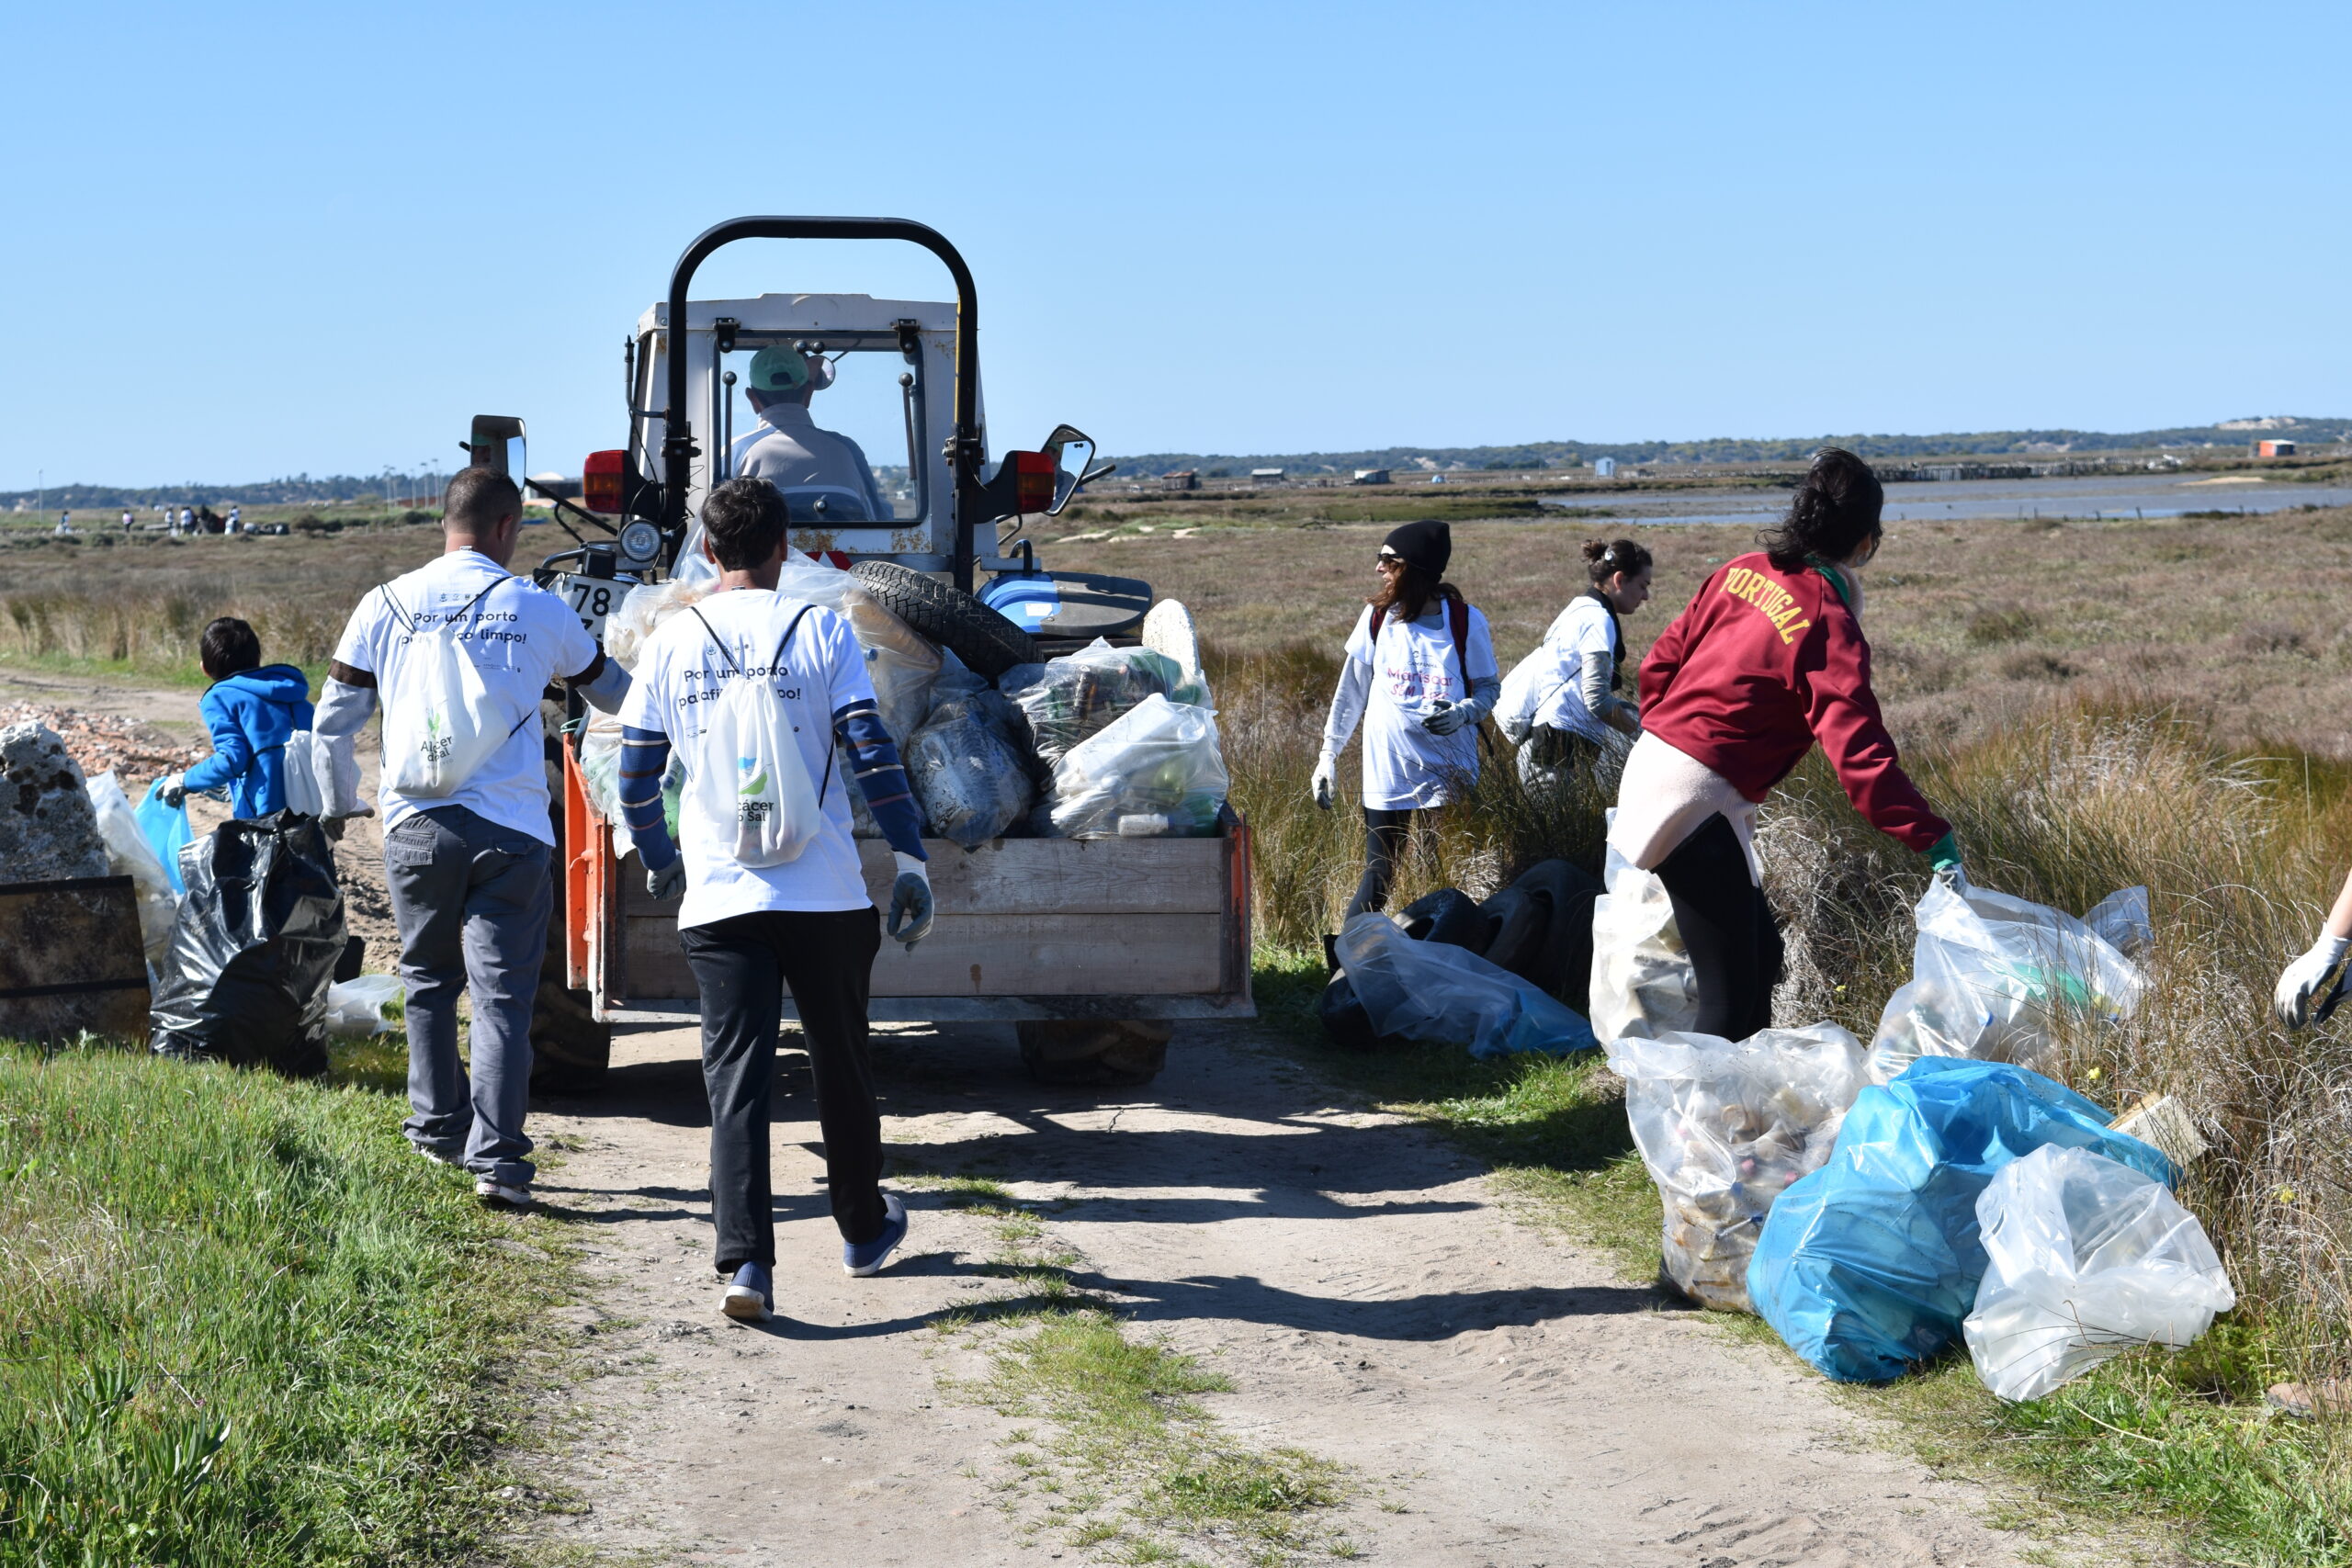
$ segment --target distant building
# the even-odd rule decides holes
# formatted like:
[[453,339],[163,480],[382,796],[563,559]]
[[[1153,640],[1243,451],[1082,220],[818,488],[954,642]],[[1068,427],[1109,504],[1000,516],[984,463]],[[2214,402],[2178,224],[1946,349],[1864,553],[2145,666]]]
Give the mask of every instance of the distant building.
[[1436,472],[1430,475],[1429,483],[1435,484],[1442,484],[1448,482],[1444,472]]
[[2258,457],[2280,457],[2296,456],[2297,443],[2290,439],[2261,439],[2253,443],[2253,455]]
[[1254,483],[1262,485],[1282,483],[1285,470],[1278,467],[1252,468],[1250,472],[1250,479]]
[[1188,491],[1200,490],[1200,479],[1196,470],[1187,469],[1170,472],[1161,476],[1161,488],[1167,491]]
[[1603,479],[1613,478],[1616,471],[1616,463],[1613,457],[1603,457],[1594,460],[1593,467],[1596,477]]
[[1355,485],[1386,485],[1391,483],[1391,471],[1385,468],[1355,469],[1351,482]]

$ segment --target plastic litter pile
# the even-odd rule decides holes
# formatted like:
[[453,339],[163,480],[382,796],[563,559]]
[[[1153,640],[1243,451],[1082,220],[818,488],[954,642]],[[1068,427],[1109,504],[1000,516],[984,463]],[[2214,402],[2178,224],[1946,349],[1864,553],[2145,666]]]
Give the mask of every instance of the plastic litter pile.
[[2119,891],[2081,919],[1999,892],[1938,877],[1917,905],[1913,978],[1888,1000],[1872,1045],[1869,1070],[1873,1082],[1889,1083],[1917,1058],[1930,1055],[2033,1064],[2046,1053],[2057,1031],[2075,1022],[2120,1020],[2132,1013],[2148,982],[2130,953],[2143,953],[2153,940],[2145,888]]
[[2125,1349],[2150,1344],[2177,1351],[2207,1331],[2215,1314],[2235,1305],[2235,1293],[2203,1228],[2159,1180],[2089,1149],[2045,1145],[1999,1169],[1975,1204],[1976,1220],[1987,1264],[1963,1329],[1979,1376],[1996,1395],[2009,1400],[2038,1398]]
[[[785,565],[779,591],[842,613],[865,653],[884,723],[896,741],[929,832],[971,851],[1000,837],[1212,837],[1219,831],[1229,784],[1205,682],[1199,672],[1158,651],[1097,641],[1064,658],[1012,667],[992,682],[920,636],[843,570],[795,559]],[[631,589],[606,625],[605,651],[632,670],[646,637],[716,585],[704,574]],[[591,804],[614,828],[619,851],[632,847],[616,802],[621,726],[608,716],[592,715],[582,732],[579,760]],[[683,767],[674,755],[663,794],[671,831],[675,835]],[[862,799],[852,793],[854,829],[861,838],[880,836]]]
[[[1317,1010],[1325,1031],[1337,1044],[1369,1052],[1386,1040],[1411,1040],[1466,1045],[1477,1055],[1529,1048],[1555,1052],[1587,1049],[1598,1043],[1579,1010],[1589,969],[1594,901],[1600,888],[1591,876],[1563,859],[1541,862],[1482,903],[1455,888],[1442,889],[1408,905],[1393,920],[1378,918],[1418,953],[1393,946],[1383,932],[1350,941],[1356,925],[1333,944],[1333,973]],[[1386,977],[1401,972],[1440,987],[1427,995],[1399,999]],[[1497,1033],[1493,1020],[1541,1020],[1525,1027],[1509,1022]],[[1472,993],[1484,998],[1476,1007],[1462,1005]]]
[[1715,1309],[1749,1310],[1747,1274],[1758,1235],[1776,1199],[1795,1181],[1826,1163],[1847,1112],[1864,1085],[1861,1044],[1847,1031],[1825,1022],[1798,1031],[1767,1030],[1739,1043],[1697,1032],[1623,1037],[1610,1047],[1609,1065],[1623,1079],[1631,1132],[1664,1201],[1663,1256],[1668,1275],[1692,1299]]
[[[1983,1382],[2002,1399],[2035,1399],[2132,1346],[2186,1347],[2236,1299],[2211,1240],[2169,1189],[2182,1160],[2204,1151],[2193,1118],[2167,1096],[2146,1100],[2120,1118],[2032,1069],[2060,1039],[2129,1018],[2149,986],[2141,964],[2154,943],[2146,889],[2119,891],[2081,918],[1957,879],[1937,878],[1917,904],[1913,977],[1889,999],[1871,1049],[1827,1022],[1732,1042],[1686,1031],[1696,996],[1663,886],[1611,852],[1592,917],[1590,1015],[1625,1089],[1629,1127],[1661,1198],[1665,1275],[1703,1306],[1758,1313],[1803,1359],[1834,1380],[1878,1382],[1900,1376],[1965,1339]],[[1444,942],[1469,918],[1461,907],[1432,907],[1430,942]]]

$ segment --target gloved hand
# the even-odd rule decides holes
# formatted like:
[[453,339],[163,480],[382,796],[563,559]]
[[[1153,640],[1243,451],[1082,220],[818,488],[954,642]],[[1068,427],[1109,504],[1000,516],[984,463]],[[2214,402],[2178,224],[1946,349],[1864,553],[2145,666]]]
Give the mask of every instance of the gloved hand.
[[649,894],[656,899],[666,899],[683,890],[685,880],[685,874],[682,857],[676,857],[660,868],[649,868],[647,874],[647,886]]
[[187,792],[184,781],[184,773],[174,773],[159,781],[156,793],[158,797],[166,807],[176,809],[184,806]]
[[1949,830],[1925,852],[1931,867],[1937,873],[1950,873],[1958,877],[1962,870],[1962,857],[1954,831]]
[[2274,1011],[2281,1022],[2290,1029],[2302,1028],[2309,1021],[2312,1001],[2321,995],[2331,973],[2352,946],[2352,942],[2323,933],[2312,948],[2286,966],[2278,982],[2274,996]]
[[893,852],[898,869],[886,931],[891,940],[902,942],[909,952],[928,934],[933,922],[934,902],[925,863],[901,852]]
[[1432,734],[1442,736],[1450,735],[1464,728],[1476,711],[1468,703],[1441,706],[1422,719],[1423,728]]
[[1311,777],[1311,789],[1316,804],[1327,811],[1333,807],[1336,796],[1336,758],[1327,752],[1320,756]]

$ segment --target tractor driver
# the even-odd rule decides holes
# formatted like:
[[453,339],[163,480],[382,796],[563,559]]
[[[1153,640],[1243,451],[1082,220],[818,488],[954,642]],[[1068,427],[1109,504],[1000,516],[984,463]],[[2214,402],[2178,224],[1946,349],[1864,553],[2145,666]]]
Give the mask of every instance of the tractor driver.
[[763,426],[737,440],[729,457],[732,479],[765,478],[791,500],[795,524],[817,520],[805,511],[810,502],[796,492],[818,486],[849,494],[826,497],[829,511],[847,512],[853,497],[864,504],[865,518],[841,521],[888,522],[893,516],[859,445],[849,437],[815,426],[808,408],[812,393],[831,384],[835,375],[831,361],[787,345],[770,345],[755,353],[746,380],[746,396]]

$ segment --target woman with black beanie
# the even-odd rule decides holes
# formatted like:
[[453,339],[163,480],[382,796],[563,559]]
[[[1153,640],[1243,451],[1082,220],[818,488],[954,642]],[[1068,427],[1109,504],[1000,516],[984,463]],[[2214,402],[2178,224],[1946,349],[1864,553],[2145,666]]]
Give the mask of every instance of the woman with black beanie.
[[1451,554],[1450,528],[1441,521],[1416,521],[1389,533],[1375,561],[1381,585],[1360,615],[1348,641],[1311,786],[1317,805],[1329,810],[1336,796],[1336,761],[1361,717],[1364,722],[1363,790],[1367,832],[1367,864],[1347,916],[1384,908],[1414,812],[1444,806],[1478,773],[1477,731],[1499,694],[1499,673],[1487,621],[1443,577]]
[[1757,807],[1818,740],[1851,802],[1872,825],[1928,858],[1937,870],[1959,870],[1959,852],[1950,824],[1933,812],[1902,770],[1871,688],[1860,574],[1880,547],[1883,488],[1866,463],[1849,452],[1830,446],[1817,453],[1784,521],[1758,536],[1763,550],[1736,557],[1716,571],[1652,647],[1640,671],[1643,730],[1624,766],[1609,844],[1636,867],[1655,871],[1667,888],[1696,976],[1699,1032],[1739,1041],[1771,1024],[1771,991],[1780,976],[1781,950],[1751,845]]

